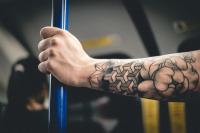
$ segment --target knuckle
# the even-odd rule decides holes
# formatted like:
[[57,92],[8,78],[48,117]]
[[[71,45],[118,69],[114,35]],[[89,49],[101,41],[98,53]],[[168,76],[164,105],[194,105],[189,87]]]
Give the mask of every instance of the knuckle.
[[59,43],[59,39],[57,37],[53,37],[51,40],[51,46],[57,46]]
[[54,48],[49,48],[49,57],[53,57],[57,54],[56,53]]

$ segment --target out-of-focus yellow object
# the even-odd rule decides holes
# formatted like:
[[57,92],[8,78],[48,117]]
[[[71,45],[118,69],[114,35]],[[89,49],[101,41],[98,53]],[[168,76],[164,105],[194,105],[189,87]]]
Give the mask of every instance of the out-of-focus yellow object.
[[114,35],[107,35],[109,36],[104,36],[99,38],[91,39],[83,41],[81,41],[83,48],[86,49],[98,48],[112,45],[114,42],[116,38],[116,36]]
[[143,99],[141,99],[142,103],[142,110],[143,122],[144,132],[147,133],[159,133],[159,102],[155,100]]
[[186,133],[186,120],[185,107],[185,103],[181,103],[171,102],[169,103],[168,104],[169,108],[169,112],[171,127],[171,133]]

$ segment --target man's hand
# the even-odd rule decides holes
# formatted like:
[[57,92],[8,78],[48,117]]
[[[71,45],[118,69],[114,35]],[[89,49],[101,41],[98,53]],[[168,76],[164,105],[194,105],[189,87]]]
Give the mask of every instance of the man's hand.
[[87,77],[87,73],[90,74],[91,69],[87,69],[94,61],[94,59],[93,59],[87,55],[83,49],[79,40],[70,33],[66,31],[57,28],[49,27],[44,27],[46,28],[42,28],[40,33],[42,38],[43,39],[39,42],[38,47],[40,53],[39,55],[39,59],[41,62],[38,67],[41,72],[53,74],[59,81],[65,84],[73,86],[87,86],[88,81]]

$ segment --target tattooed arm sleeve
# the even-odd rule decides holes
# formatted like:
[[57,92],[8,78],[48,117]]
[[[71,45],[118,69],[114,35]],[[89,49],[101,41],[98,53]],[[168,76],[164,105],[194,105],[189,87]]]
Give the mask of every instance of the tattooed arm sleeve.
[[199,55],[199,51],[193,51],[195,52],[182,53],[155,57],[140,59],[126,60],[128,61],[122,60],[110,60],[95,64],[95,71],[89,76],[88,80],[90,84],[91,88],[97,89],[128,96],[142,97],[160,100],[181,100],[191,96],[194,93],[200,93],[199,82],[199,78],[200,64],[199,59],[200,59]]

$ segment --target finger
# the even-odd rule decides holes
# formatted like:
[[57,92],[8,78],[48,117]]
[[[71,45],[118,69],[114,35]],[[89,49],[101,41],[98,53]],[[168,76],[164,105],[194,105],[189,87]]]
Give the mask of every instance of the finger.
[[38,57],[39,61],[42,62],[47,60],[53,57],[55,57],[57,52],[56,51],[54,48],[50,48],[46,50],[41,52]]
[[52,37],[58,34],[62,34],[63,32],[63,30],[55,27],[45,27],[41,29],[40,34],[43,39],[45,39],[51,37]]
[[39,71],[41,71],[43,73],[50,73],[47,68],[48,61],[43,61],[45,62],[41,62],[38,66]]
[[49,54],[49,50],[44,50],[46,51],[42,51],[39,55],[38,58],[40,62],[44,62],[44,61],[48,60]]
[[47,39],[41,40],[38,45],[38,49],[40,53],[41,52],[45,50],[51,46],[51,39],[49,38]]

